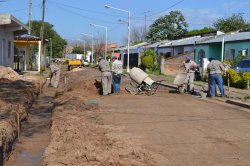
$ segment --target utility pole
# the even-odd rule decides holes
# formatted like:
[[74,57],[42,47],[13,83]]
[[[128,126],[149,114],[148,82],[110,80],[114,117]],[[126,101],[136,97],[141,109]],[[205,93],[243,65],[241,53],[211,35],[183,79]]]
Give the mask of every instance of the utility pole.
[[32,0],[29,0],[29,29],[28,33],[30,36],[31,32],[31,30],[32,26],[31,28],[32,14]]
[[147,27],[147,13],[151,12],[149,11],[145,11],[147,12],[144,12],[145,21],[144,34],[144,41],[146,41]]
[[53,52],[52,47],[52,38],[50,38],[50,64],[52,61],[52,50]]
[[44,63],[45,56],[44,53],[44,22],[45,8],[45,0],[42,0],[42,15],[41,28],[40,32],[41,44],[41,64],[43,67]]

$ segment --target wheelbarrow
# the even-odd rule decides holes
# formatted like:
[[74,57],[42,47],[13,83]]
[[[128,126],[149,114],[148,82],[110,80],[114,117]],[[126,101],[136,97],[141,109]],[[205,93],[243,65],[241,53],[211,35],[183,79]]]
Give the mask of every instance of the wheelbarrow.
[[146,73],[142,70],[140,68],[134,67],[134,69],[133,67],[129,73],[129,75],[131,80],[130,84],[125,87],[126,91],[133,95],[142,94],[148,95],[149,96],[155,94],[155,93],[159,86],[162,81],[165,81],[163,80],[159,81],[155,81],[150,78],[149,77],[147,73]]

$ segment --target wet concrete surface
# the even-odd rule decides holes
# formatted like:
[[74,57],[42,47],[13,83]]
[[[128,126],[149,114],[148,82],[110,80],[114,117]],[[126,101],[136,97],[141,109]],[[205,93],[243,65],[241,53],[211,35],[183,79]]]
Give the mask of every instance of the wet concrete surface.
[[51,114],[53,108],[53,100],[54,94],[51,92],[54,91],[51,87],[51,91],[47,87],[45,88],[50,91],[46,92],[43,94],[36,100],[31,109],[29,113],[28,117],[26,121],[22,123],[20,136],[15,146],[13,151],[10,156],[7,160],[4,165],[7,166],[38,166],[43,165],[43,157],[44,151],[49,143],[50,137]]

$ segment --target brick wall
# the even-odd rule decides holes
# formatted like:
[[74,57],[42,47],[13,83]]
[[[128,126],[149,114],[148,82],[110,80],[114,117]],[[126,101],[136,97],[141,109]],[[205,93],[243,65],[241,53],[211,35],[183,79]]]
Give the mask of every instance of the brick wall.
[[184,54],[173,57],[167,58],[168,59],[162,58],[161,71],[163,74],[170,75],[177,75],[179,71],[183,70],[182,69],[181,66],[183,62],[184,62],[187,55],[190,55],[192,60],[194,60],[194,53],[192,52],[193,53]]

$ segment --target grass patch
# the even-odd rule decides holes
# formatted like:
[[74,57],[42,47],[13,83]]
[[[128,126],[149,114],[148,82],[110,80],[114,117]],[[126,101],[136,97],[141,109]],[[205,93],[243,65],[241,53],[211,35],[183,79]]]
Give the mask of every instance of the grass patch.
[[158,75],[162,75],[160,70],[156,70],[152,71],[148,70],[147,73],[148,74],[152,74],[158,76]]
[[173,83],[175,79],[175,76],[171,75],[165,75],[164,78],[167,82],[169,82]]

